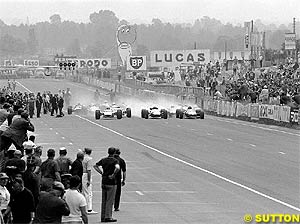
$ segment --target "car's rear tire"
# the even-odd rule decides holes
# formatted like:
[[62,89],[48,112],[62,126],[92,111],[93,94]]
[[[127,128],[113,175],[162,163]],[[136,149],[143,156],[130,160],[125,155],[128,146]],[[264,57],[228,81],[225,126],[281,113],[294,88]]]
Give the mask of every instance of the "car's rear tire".
[[179,118],[180,109],[176,109],[176,118]]
[[69,115],[71,115],[73,111],[72,106],[69,106],[67,109],[68,116]]
[[127,108],[126,111],[126,116],[129,118],[131,118],[131,108]]
[[116,116],[117,114],[117,119],[121,119],[122,117],[122,110],[117,110]]
[[145,118],[145,109],[142,109],[141,112],[141,118]]
[[149,118],[149,114],[148,110],[145,110],[144,118],[147,119]]
[[204,112],[202,110],[200,113],[200,119],[204,119]]
[[161,112],[161,118],[167,119],[168,118],[168,114],[166,110],[164,109],[162,109]]
[[180,111],[179,115],[179,119],[183,119],[183,111]]
[[96,110],[95,113],[95,119],[98,120],[100,119],[101,115],[101,114],[100,110]]

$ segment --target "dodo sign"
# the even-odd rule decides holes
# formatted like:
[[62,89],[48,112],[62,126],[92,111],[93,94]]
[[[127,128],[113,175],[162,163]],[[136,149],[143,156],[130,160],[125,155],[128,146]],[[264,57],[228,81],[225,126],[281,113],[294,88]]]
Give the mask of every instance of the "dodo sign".
[[129,58],[128,56],[127,66],[127,70],[146,70],[146,56],[130,56]]

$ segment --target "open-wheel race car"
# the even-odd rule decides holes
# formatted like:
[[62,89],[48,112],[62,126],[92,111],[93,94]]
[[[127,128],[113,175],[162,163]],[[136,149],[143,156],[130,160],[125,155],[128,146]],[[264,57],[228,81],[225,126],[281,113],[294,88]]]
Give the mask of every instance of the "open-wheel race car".
[[95,110],[95,119],[97,120],[101,118],[101,116],[104,118],[110,118],[117,117],[117,119],[122,119],[123,116],[125,116],[129,118],[131,117],[131,108],[127,107],[123,105],[123,106],[116,105],[114,102],[111,106],[106,106],[105,108],[101,107],[99,109]]
[[165,109],[159,109],[159,108],[154,106],[154,107],[149,108],[149,110],[147,109],[142,109],[141,113],[141,117],[147,119],[150,117],[153,118],[162,118],[167,119],[168,117],[168,111]]
[[200,108],[196,106],[194,107],[185,105],[178,109],[176,109],[175,115],[177,116],[175,117],[181,119],[186,118],[197,118],[204,119],[204,113],[203,109]]
[[70,106],[67,108],[67,112],[70,116],[73,113],[81,115],[87,115],[89,111],[89,107],[80,103],[79,103],[74,106]]

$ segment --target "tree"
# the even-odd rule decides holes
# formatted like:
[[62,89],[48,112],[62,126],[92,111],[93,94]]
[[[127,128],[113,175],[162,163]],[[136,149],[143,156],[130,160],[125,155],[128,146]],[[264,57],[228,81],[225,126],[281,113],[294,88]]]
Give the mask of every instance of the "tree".
[[66,50],[67,54],[75,55],[79,55],[81,54],[80,43],[78,39],[79,38],[76,38],[72,40],[68,46]]
[[18,39],[10,35],[6,34],[7,35],[2,36],[0,40],[0,53],[1,55],[6,57],[20,55],[24,54],[26,44],[20,39]]
[[51,24],[53,24],[57,25],[61,23],[61,18],[59,14],[55,14],[51,16],[50,19]]
[[28,34],[27,45],[27,49],[28,53],[32,55],[36,53],[37,53],[38,43],[38,41],[37,41],[34,28],[30,29],[29,28]]
[[111,27],[115,28],[118,26],[119,20],[116,16],[115,13],[109,10],[100,10],[97,14],[97,12],[90,14],[90,20],[93,24],[97,24],[103,27]]

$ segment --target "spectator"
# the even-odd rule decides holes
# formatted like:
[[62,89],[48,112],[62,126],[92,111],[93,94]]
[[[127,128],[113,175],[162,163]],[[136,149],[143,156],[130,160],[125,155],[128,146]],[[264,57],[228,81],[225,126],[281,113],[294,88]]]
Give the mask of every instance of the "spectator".
[[7,189],[6,186],[8,182],[9,178],[6,173],[0,173],[0,207],[4,222],[4,223],[8,223],[9,220],[11,215],[8,209],[8,205],[10,201],[10,193]]
[[[72,163],[70,172],[72,176],[76,176],[75,175],[79,176],[82,181],[83,171],[83,167],[82,162],[84,158],[84,153],[81,151],[77,153],[77,157],[75,161]],[[79,189],[82,190],[82,186],[80,186]]]
[[60,154],[59,156],[56,160],[57,164],[58,164],[60,176],[61,175],[70,173],[70,168],[72,164],[72,160],[68,157],[66,156],[67,154],[67,149],[65,147],[61,147],[59,150],[59,154]]
[[126,175],[126,163],[124,159],[120,157],[120,149],[116,149],[115,152],[114,156],[118,161],[119,162],[120,170],[116,175],[116,181],[117,185],[115,199],[114,205],[114,209],[115,211],[119,211],[120,200],[121,194],[121,187],[125,185]]
[[71,213],[69,207],[66,202],[62,199],[64,194],[64,187],[62,183],[55,181],[54,181],[50,191],[46,192],[44,191],[40,193],[40,197],[39,202],[37,206],[36,212],[36,216],[33,223],[37,224],[46,223],[61,223],[62,220],[62,216],[67,216]]
[[50,149],[47,151],[47,155],[48,159],[46,161],[42,162],[41,167],[42,185],[47,188],[51,187],[54,181],[61,181],[60,175],[59,172],[59,168],[57,163],[54,159],[55,155],[55,151],[54,149]]
[[88,148],[85,148],[84,151],[84,158],[82,164],[83,164],[83,168],[82,187],[82,192],[86,200],[87,204],[88,214],[97,214],[97,212],[93,211],[92,206],[92,176],[91,172],[92,166],[92,156],[91,158],[92,149]]
[[21,151],[19,150],[15,150],[14,153],[14,158],[8,160],[5,165],[5,171],[8,175],[8,176],[12,177],[13,176],[17,173],[21,173],[25,171],[25,167],[26,167],[25,161],[21,159],[22,155]]
[[33,197],[32,193],[28,189],[24,187],[24,183],[22,179],[21,178],[17,178],[13,181],[12,185],[13,191],[11,195],[11,199],[10,201],[7,209],[12,212],[13,222],[14,224],[18,223],[22,224],[31,223],[33,220],[35,213],[34,197]]
[[77,175],[70,177],[70,189],[67,190],[64,199],[68,205],[68,206],[70,210],[70,214],[67,216],[63,216],[62,221],[62,223],[82,223],[86,224],[88,223],[88,219],[86,209],[87,204],[86,201],[85,197],[78,191],[81,184],[81,179]]
[[101,222],[116,222],[117,220],[112,218],[112,209],[115,198],[116,188],[116,178],[115,178],[117,173],[120,169],[120,167],[118,163],[118,160],[114,158],[115,151],[115,147],[110,147],[108,150],[108,157],[102,159],[94,165],[94,169],[101,175],[102,175],[102,193],[101,214]]
[[24,185],[24,186],[32,192],[34,198],[35,206],[37,206],[38,202],[39,195],[40,191],[39,180],[38,176],[34,173],[35,168],[36,164],[36,161],[34,156],[31,156],[27,158],[27,168],[23,175]]

